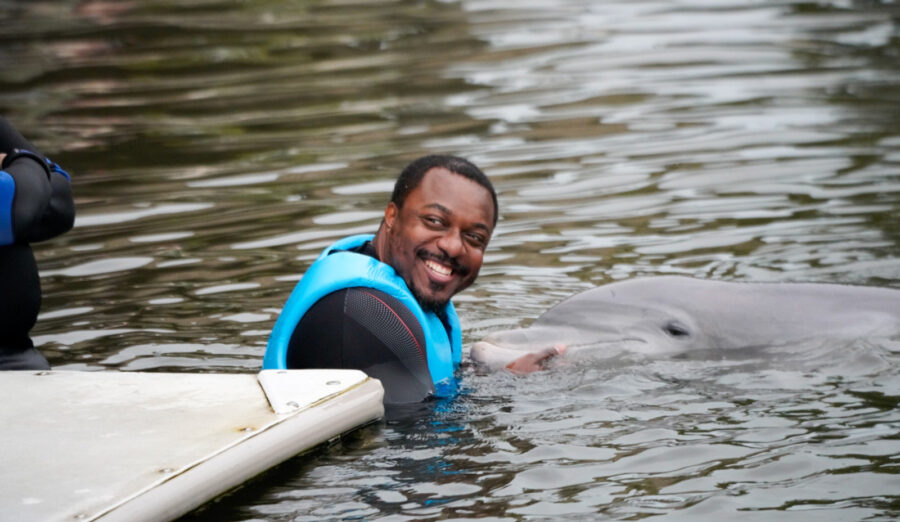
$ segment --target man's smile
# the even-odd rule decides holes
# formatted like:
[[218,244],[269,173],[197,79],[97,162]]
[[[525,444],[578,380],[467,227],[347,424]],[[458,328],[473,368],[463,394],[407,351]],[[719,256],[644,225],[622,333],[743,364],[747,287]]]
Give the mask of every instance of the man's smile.
[[424,262],[426,267],[432,272],[440,276],[446,277],[450,277],[453,272],[452,268],[439,263],[435,261],[427,258]]
[[432,284],[446,285],[456,279],[463,278],[470,272],[465,267],[460,264],[458,260],[445,255],[433,253],[423,248],[418,251],[417,255],[422,262],[426,270],[426,274]]

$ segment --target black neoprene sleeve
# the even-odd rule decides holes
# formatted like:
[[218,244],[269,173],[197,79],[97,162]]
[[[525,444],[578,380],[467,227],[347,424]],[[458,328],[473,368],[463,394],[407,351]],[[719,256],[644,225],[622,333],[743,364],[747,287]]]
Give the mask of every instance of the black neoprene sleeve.
[[[38,242],[57,236],[71,229],[74,223],[75,210],[70,182],[67,177],[49,168],[43,157],[28,140],[23,137],[6,119],[0,116],[0,152],[9,156],[4,162],[4,170],[12,176],[15,181],[15,198],[12,209],[14,236],[17,242]],[[32,155],[15,157],[15,152],[19,150],[29,151]]]
[[0,153],[8,154],[17,149],[24,149],[36,152],[35,147],[25,138],[12,125],[6,118],[0,116]]
[[358,369],[381,381],[385,391],[385,404],[398,404],[419,402],[433,394],[434,390],[427,364],[424,332],[415,317],[399,300],[377,290],[359,287],[340,290],[323,297],[304,315],[291,337],[287,355],[287,368],[331,368]]

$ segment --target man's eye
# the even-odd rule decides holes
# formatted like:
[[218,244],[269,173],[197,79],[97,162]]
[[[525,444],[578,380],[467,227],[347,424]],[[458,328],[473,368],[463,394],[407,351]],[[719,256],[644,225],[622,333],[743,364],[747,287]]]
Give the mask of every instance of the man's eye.
[[470,244],[480,247],[484,246],[486,243],[486,238],[479,234],[471,233],[466,235],[467,238]]

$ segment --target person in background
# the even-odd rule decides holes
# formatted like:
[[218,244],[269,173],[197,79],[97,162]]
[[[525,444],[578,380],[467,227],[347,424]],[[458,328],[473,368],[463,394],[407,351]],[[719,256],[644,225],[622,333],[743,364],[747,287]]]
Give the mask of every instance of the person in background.
[[[479,168],[462,157],[429,154],[414,161],[401,172],[376,234],[346,237],[325,249],[296,285],[271,333],[263,363],[263,369],[306,368],[349,368],[362,370],[383,382],[386,404],[414,403],[432,396],[449,397],[458,392],[454,374],[461,362],[461,330],[458,317],[450,298],[475,282],[498,218],[498,200],[491,182]],[[525,367],[536,367],[553,352],[542,355],[529,354]]]
[[75,211],[69,175],[56,164],[43,156],[4,118],[0,116],[0,212],[0,370],[33,370],[50,369],[47,360],[33,345],[29,332],[36,322],[41,302],[41,292],[37,264],[30,244],[49,239],[64,233],[73,227]]

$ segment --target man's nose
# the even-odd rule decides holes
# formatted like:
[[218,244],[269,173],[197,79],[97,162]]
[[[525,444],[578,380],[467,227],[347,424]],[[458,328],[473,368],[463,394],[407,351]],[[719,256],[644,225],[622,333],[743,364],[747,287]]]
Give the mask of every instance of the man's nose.
[[463,253],[464,245],[459,231],[451,230],[439,237],[436,245],[447,255],[454,258]]

